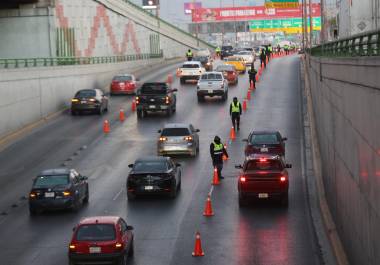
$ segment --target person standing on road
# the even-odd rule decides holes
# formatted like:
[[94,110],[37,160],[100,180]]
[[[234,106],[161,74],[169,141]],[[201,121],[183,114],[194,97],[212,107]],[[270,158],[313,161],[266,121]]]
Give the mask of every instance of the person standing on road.
[[223,165],[223,155],[225,155],[228,159],[228,154],[224,146],[221,142],[221,140],[219,136],[215,136],[214,139],[214,140],[210,145],[210,154],[212,159],[213,165],[213,167],[217,169],[219,179],[223,179],[224,178],[221,173],[222,173]]
[[261,63],[260,65],[262,68],[263,64],[265,69],[266,67],[266,54],[264,48],[261,50],[260,57],[260,63]]
[[271,44],[269,44],[266,49],[266,55],[268,59],[268,63],[270,60],[272,52],[272,48]]
[[188,61],[192,61],[193,55],[192,51],[189,49],[186,54],[187,59]]
[[250,70],[248,71],[249,77],[249,85],[251,85],[252,81],[255,89],[256,86],[256,76],[257,72],[254,67],[254,63],[252,62]]
[[236,128],[239,132],[240,128],[240,117],[242,113],[242,106],[240,102],[238,101],[237,97],[234,97],[233,100],[230,105],[230,114],[232,121],[233,126],[235,131],[236,131]]
[[215,50],[216,56],[219,57],[221,56],[221,48],[218,46]]

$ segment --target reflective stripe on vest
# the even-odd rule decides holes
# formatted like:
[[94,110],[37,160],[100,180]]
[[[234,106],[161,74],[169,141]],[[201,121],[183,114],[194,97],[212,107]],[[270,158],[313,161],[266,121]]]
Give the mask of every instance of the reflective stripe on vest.
[[231,104],[232,109],[231,107],[231,112],[234,113],[240,113],[240,102],[237,102],[237,103],[236,107],[233,101]]
[[193,55],[192,52],[187,52],[187,56],[189,57]]
[[223,147],[224,147],[222,143],[218,144],[214,142],[214,155],[223,154]]

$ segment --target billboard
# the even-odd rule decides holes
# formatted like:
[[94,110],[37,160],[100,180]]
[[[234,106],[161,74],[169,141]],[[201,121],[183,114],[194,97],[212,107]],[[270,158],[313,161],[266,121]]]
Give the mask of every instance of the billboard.
[[[202,22],[211,22],[234,21],[243,21],[259,19],[287,18],[302,17],[302,7],[301,5],[297,8],[265,8],[265,6],[259,6],[227,8],[203,8],[195,9],[192,15],[192,21],[197,23]],[[320,7],[320,3],[316,3],[312,5],[312,14],[315,18],[321,16]]]
[[186,15],[190,15],[192,14],[192,10],[202,8],[202,3],[200,2],[187,2],[189,3],[184,3],[184,12]]
[[299,6],[299,1],[297,0],[265,0],[265,7],[268,8],[298,8]]
[[[250,21],[249,26],[251,32],[284,32],[289,34],[296,33],[302,33],[302,18],[289,18],[285,19],[280,19],[260,20],[256,20]],[[313,30],[320,31],[321,29],[321,17],[314,17],[312,20]],[[308,27],[310,24],[308,19],[308,21]]]

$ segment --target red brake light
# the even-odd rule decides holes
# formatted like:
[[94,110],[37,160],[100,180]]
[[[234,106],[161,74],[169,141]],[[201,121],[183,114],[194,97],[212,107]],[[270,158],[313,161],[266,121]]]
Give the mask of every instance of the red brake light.
[[267,159],[265,158],[261,158],[260,157],[259,162],[267,162]]
[[285,182],[286,181],[286,177],[284,176],[283,175],[280,179],[281,182]]
[[246,177],[245,176],[241,176],[240,178],[240,182],[246,182]]

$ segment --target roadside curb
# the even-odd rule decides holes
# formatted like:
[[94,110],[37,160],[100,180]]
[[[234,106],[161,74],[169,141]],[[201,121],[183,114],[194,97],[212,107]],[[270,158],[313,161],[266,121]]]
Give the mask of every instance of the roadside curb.
[[[9,144],[16,140],[21,138],[34,129],[40,126],[57,117],[63,113],[68,110],[68,107],[63,107],[63,108],[44,117],[38,120],[28,124],[19,129],[15,131],[9,132],[8,134],[0,135],[0,151],[4,150]],[[142,67],[142,68],[131,73],[135,75],[141,75],[149,71],[153,71],[168,66],[182,62],[185,59],[181,58],[174,58],[167,60],[163,60],[151,66],[146,67]]]
[[311,97],[310,79],[308,70],[306,66],[306,61],[305,57],[302,57],[302,65],[304,72],[304,96],[307,102],[307,108],[306,110],[308,118],[308,125],[310,133],[310,145],[312,169],[314,174],[318,204],[320,211],[324,228],[332,249],[333,254],[338,265],[348,265],[349,263],[333,219],[325,196],[325,192],[322,175],[321,166],[321,160],[319,146],[315,124],[313,107],[313,103]]

